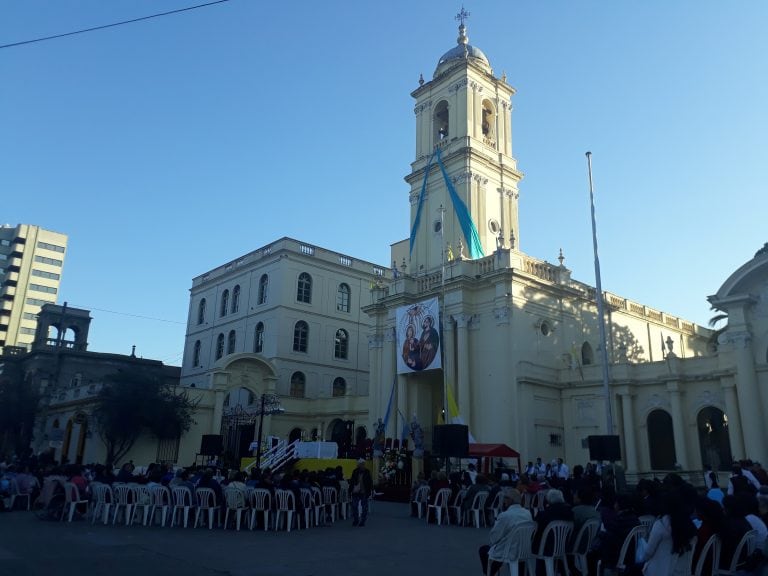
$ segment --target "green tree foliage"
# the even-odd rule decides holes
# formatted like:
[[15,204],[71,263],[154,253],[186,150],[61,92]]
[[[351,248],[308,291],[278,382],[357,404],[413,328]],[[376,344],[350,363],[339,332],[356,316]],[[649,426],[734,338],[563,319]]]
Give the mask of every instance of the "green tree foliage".
[[0,377],[0,453],[11,452],[21,455],[27,450],[32,440],[35,417],[37,412],[40,399],[40,395],[33,388],[29,382],[25,382],[21,374],[13,374]]
[[157,377],[136,371],[117,373],[109,376],[98,396],[93,414],[98,432],[107,447],[106,463],[110,465],[117,464],[130,450],[141,434],[147,432],[160,439],[175,438],[187,431],[194,422],[193,415],[196,410],[197,402],[191,399],[186,391],[179,391]]

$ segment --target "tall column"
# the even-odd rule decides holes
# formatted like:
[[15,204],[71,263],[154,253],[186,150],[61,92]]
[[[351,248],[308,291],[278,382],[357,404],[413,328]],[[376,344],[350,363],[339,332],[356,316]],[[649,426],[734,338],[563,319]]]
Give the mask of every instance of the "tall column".
[[724,392],[726,412],[728,419],[728,430],[732,456],[734,460],[741,460],[747,457],[744,447],[744,441],[742,425],[738,405],[738,401],[734,379],[731,377],[721,377],[721,387]]
[[743,434],[746,456],[754,460],[765,462],[767,458],[766,439],[761,398],[759,393],[755,370],[754,360],[751,347],[751,336],[747,330],[733,333],[726,332],[726,339],[733,347],[737,368],[736,383],[739,411],[742,421]]
[[369,386],[368,395],[369,399],[368,416],[368,430],[374,430],[373,425],[378,417],[378,407],[381,403],[382,386],[381,377],[381,365],[383,342],[383,336],[381,332],[377,331],[368,335],[369,365]]
[[667,384],[667,390],[669,394],[676,458],[677,464],[684,470],[689,470],[689,464],[685,432],[685,421],[682,408],[680,388],[678,381],[669,381]]
[[638,467],[635,428],[632,397],[631,393],[628,389],[621,394],[623,425],[623,433],[625,445],[625,454],[626,460],[625,464],[628,471],[636,471]]
[[213,415],[210,426],[210,434],[220,434],[221,430],[225,392],[223,389],[216,389],[214,393],[214,406]]
[[466,425],[471,427],[471,399],[470,382],[470,361],[468,335],[468,324],[472,315],[464,314],[460,314],[454,317],[456,322],[457,330],[458,398],[458,405],[459,411]]
[[[378,408],[378,414],[374,415],[374,421],[379,418],[384,418],[389,400],[392,390],[396,370],[394,352],[395,354],[395,337],[393,328],[385,327],[384,333],[381,363],[381,397],[380,404]],[[388,437],[396,437],[396,432],[393,436],[394,425],[395,419],[391,418],[384,435]]]
[[[456,354],[454,338],[455,332],[453,319],[450,315],[443,319],[442,327],[443,333],[443,340],[442,344],[443,350],[443,367],[445,378],[445,386],[450,388],[456,398]],[[443,389],[443,409],[447,410],[447,404],[446,391]],[[446,412],[444,416],[446,424],[448,423],[450,415]]]

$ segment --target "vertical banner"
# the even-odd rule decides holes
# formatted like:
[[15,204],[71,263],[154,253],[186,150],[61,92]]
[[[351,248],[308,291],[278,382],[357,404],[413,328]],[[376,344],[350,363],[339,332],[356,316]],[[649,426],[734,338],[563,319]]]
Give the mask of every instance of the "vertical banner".
[[425,301],[398,308],[396,313],[397,369],[398,374],[418,372],[441,368],[439,304],[437,297]]

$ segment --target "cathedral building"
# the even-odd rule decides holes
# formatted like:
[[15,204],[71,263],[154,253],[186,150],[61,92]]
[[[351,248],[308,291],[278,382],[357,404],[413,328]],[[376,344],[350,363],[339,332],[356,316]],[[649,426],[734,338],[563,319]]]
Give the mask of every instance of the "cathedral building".
[[[629,472],[727,466],[732,458],[768,456],[759,412],[768,408],[766,364],[766,255],[757,256],[746,272],[729,280],[710,302],[730,315],[730,323],[719,345],[712,330],[614,294],[605,293],[606,353],[610,386],[608,404],[603,389],[603,357],[594,287],[574,279],[562,258],[554,265],[524,253],[525,223],[518,223],[519,190],[523,176],[514,157],[511,115],[515,91],[504,76],[495,76],[488,57],[470,42],[462,20],[456,45],[440,57],[431,81],[422,79],[411,94],[415,101],[416,152],[409,175],[410,237],[392,245],[392,259],[401,270],[391,284],[373,287],[374,303],[364,308],[374,324],[369,336],[370,370],[369,424],[385,414],[392,397],[399,415],[387,422],[387,436],[397,436],[405,419],[415,416],[425,429],[427,447],[435,423],[463,421],[476,442],[509,444],[526,459],[563,457],[574,464],[588,461],[587,437],[594,435],[619,434],[622,460]],[[440,323],[439,362],[423,355],[418,348],[437,344],[430,331]],[[613,416],[612,430],[606,430],[608,409]],[[754,331],[757,316],[763,324],[759,336]]]

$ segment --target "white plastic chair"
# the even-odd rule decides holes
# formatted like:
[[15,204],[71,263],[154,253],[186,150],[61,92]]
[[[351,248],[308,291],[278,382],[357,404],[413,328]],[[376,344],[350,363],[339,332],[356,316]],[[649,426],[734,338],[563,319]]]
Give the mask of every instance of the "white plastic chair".
[[195,493],[197,501],[197,505],[194,525],[195,529],[200,523],[201,518],[204,518],[207,511],[209,529],[213,528],[214,517],[217,516],[217,527],[220,523],[220,508],[216,500],[215,492],[210,488],[197,488]]
[[581,574],[587,574],[588,570],[587,565],[587,554],[591,549],[592,544],[601,524],[600,518],[593,518],[584,522],[579,531],[573,539],[569,555],[573,556],[574,564]]
[[308,528],[312,525],[314,513],[313,512],[313,498],[311,489],[307,488],[300,488],[300,496],[302,504],[304,527]]
[[714,533],[708,540],[703,547],[701,551],[692,576],[703,576],[706,567],[710,568],[706,571],[713,576],[717,575],[719,568],[721,545],[718,535]]
[[[510,576],[519,576],[520,562],[524,563],[523,573],[528,572],[527,563],[532,557],[532,539],[538,525],[533,521],[519,523],[512,531],[510,535],[506,546],[501,550],[494,550],[494,554],[489,554],[487,569],[485,574],[491,574],[491,561],[501,562],[507,565],[510,572]],[[514,555],[512,551],[517,551]]]
[[542,489],[537,492],[533,497],[531,507],[531,512],[534,519],[538,514],[538,513],[544,510],[545,505],[545,501],[547,490]]
[[248,508],[246,502],[244,491],[234,488],[229,488],[224,491],[224,495],[226,504],[226,511],[224,523],[224,528],[226,529],[228,525],[228,519],[231,511],[236,520],[236,528],[239,532],[241,524],[241,520],[243,513],[248,514]]
[[81,497],[78,489],[76,485],[70,482],[65,482],[64,486],[65,488],[65,503],[60,520],[63,520],[65,514],[68,515],[68,522],[72,522],[73,517],[77,506],[83,504],[88,505],[88,500]]
[[165,527],[167,515],[172,506],[172,496],[170,490],[164,486],[153,486],[150,490],[152,497],[152,507],[150,517],[150,524],[154,524],[155,519],[155,515],[158,510],[161,512],[161,526]]
[[640,524],[646,528],[647,533],[650,533],[652,526],[656,519],[655,515],[642,515],[638,517]]
[[116,524],[120,511],[122,510],[125,519],[126,525],[130,524],[132,516],[133,504],[134,500],[133,493],[133,488],[127,484],[116,484],[113,485],[114,504],[113,525]]
[[140,519],[143,526],[147,525],[150,513],[152,509],[152,498],[150,490],[146,485],[137,485],[132,487],[134,497],[133,510],[130,524],[135,523],[137,515],[143,510],[143,517]]
[[289,490],[279,489],[275,491],[275,495],[277,503],[275,527],[276,530],[281,530],[283,517],[285,518],[287,531],[290,532],[292,525],[294,513],[296,511],[294,494]]
[[[190,509],[193,507],[193,499],[191,490],[185,486],[174,486],[172,489],[173,504],[171,518],[171,527],[173,527],[176,521],[177,513],[180,517],[183,513],[183,527],[187,529]],[[178,522],[181,523],[181,517]]]
[[[628,560],[630,564],[634,562],[634,556],[628,559],[630,548],[633,555],[637,548],[637,541],[642,537],[647,537],[648,533],[648,528],[642,524],[637,526],[636,526],[627,534],[620,550],[619,555],[617,560],[616,571],[619,572],[626,570]],[[601,574],[602,561],[599,559],[597,567],[597,575]]]
[[462,526],[464,524],[463,520],[462,507],[463,502],[466,496],[467,490],[462,488],[456,495],[451,505],[449,505],[449,510],[453,511],[456,523],[458,526]]
[[323,497],[323,501],[326,511],[330,513],[331,523],[334,523],[337,516],[338,508],[339,507],[337,490],[331,486],[324,486],[322,489]]
[[312,504],[315,517],[315,525],[318,526],[322,523],[325,524],[325,518],[322,491],[317,487],[312,487],[312,495],[313,497]]
[[418,518],[421,519],[424,513],[428,504],[430,488],[426,485],[418,487],[414,496],[412,503],[416,506],[417,514]]
[[27,511],[29,511],[31,507],[31,493],[22,493],[20,492],[17,480],[14,478],[10,478],[10,509],[13,510],[15,506],[16,500],[26,498],[27,506]]
[[[346,519],[348,518],[351,507],[351,500],[350,493],[348,485],[342,485],[339,494],[339,505],[341,518]],[[373,493],[369,502],[369,515],[372,508]]]
[[502,511],[502,505],[503,493],[500,489],[496,494],[489,508],[492,516],[491,520],[495,521],[495,520]]
[[91,517],[92,524],[94,524],[98,516],[106,526],[109,516],[109,512],[113,499],[112,491],[110,485],[99,483],[93,483],[90,485],[92,497],[91,502],[92,506]]
[[444,514],[447,524],[450,525],[450,520],[448,510],[448,505],[451,494],[451,488],[441,488],[436,494],[434,503],[427,506],[426,519],[426,523],[429,523],[430,515],[430,510],[434,510],[435,514],[434,513],[437,525],[441,525],[442,519]]
[[[534,551],[531,558],[527,561],[529,573],[536,574],[536,560],[543,560],[545,565],[547,576],[555,576],[556,561],[560,560],[567,576],[570,574],[566,557],[566,547],[569,536],[573,528],[573,522],[565,521],[552,521],[547,525],[542,533],[538,551]],[[550,535],[553,542],[552,553],[545,553],[545,552]]]
[[251,492],[250,501],[251,513],[249,529],[253,530],[256,524],[256,518],[259,513],[263,513],[263,518],[264,530],[267,531],[269,526],[269,518],[271,510],[271,495],[268,489],[256,489]]
[[734,575],[740,572],[739,567],[755,550],[758,538],[758,533],[755,529],[746,532],[735,549],[727,570],[720,570],[717,572],[718,576]]
[[[482,491],[475,494],[470,508],[466,513],[473,518],[475,527],[478,528],[485,524],[485,513],[484,515],[485,503],[490,493],[486,491]],[[471,524],[473,523],[467,520],[467,524]]]

